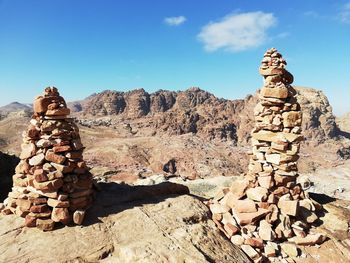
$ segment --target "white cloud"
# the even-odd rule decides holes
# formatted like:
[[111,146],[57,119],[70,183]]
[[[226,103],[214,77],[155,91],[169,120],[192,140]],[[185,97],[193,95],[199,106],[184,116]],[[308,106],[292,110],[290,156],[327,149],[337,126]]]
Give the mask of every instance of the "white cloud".
[[182,24],[187,21],[186,17],[182,16],[178,16],[176,17],[166,17],[164,20],[164,21],[167,25],[174,26],[178,26]]
[[267,32],[268,29],[277,24],[277,18],[271,13],[266,13],[259,11],[258,12],[238,13],[229,15],[224,17],[218,22],[211,22],[203,27],[197,37],[204,45],[205,50],[210,51],[215,51],[219,49],[223,49],[228,51],[235,52],[242,51],[262,45],[268,39]]
[[343,23],[350,24],[350,2],[346,4],[345,4],[340,12],[338,13],[338,17],[337,17],[339,21]]

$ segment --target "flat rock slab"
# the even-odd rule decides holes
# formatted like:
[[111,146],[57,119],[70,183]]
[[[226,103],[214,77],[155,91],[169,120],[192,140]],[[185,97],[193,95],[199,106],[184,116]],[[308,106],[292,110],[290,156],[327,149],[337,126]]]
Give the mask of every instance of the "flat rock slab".
[[186,187],[171,183],[167,183],[151,186],[140,186],[134,187],[111,183],[103,184],[93,207],[88,211],[84,226],[63,227],[52,232],[43,232],[37,229],[23,227],[24,220],[12,215],[8,216],[0,215],[0,262],[119,262],[240,262],[250,262],[243,252],[220,234],[214,223],[209,219],[207,207],[199,200],[189,195]]

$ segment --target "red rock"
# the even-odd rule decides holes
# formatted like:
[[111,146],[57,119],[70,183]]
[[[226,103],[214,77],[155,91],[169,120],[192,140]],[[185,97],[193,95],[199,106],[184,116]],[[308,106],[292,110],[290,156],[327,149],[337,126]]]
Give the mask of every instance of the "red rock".
[[230,223],[226,223],[228,224],[224,224],[224,229],[226,232],[229,238],[239,232],[239,228],[236,226]]
[[56,154],[51,150],[49,150],[46,152],[45,159],[48,161],[58,164],[63,164],[65,162],[66,158],[66,157],[62,155]]
[[262,249],[264,246],[263,240],[259,238],[249,238],[245,240],[244,244],[246,245],[250,245],[251,247],[258,248]]
[[49,116],[65,116],[70,114],[70,109],[68,108],[57,108],[59,109],[48,110],[46,111],[46,115]]
[[49,207],[45,204],[41,205],[35,205],[31,206],[30,211],[30,212],[37,213],[47,212],[49,211]]
[[36,169],[34,173],[34,179],[38,182],[43,182],[48,181],[47,173],[42,169]]
[[52,98],[50,97],[44,97],[40,96],[36,98],[34,102],[33,107],[35,113],[45,113],[47,111],[49,103],[50,104],[52,100]]
[[36,220],[38,219],[29,215],[28,214],[25,218],[25,226],[28,227],[35,227],[36,225]]
[[240,226],[241,225],[246,225],[251,223],[254,222],[270,213],[271,211],[264,209],[258,208],[258,210],[257,212],[249,213],[236,213],[233,208],[234,213],[233,215]]
[[71,151],[71,146],[67,145],[62,145],[64,146],[56,146],[52,148],[54,149],[52,149],[54,153],[58,153]]

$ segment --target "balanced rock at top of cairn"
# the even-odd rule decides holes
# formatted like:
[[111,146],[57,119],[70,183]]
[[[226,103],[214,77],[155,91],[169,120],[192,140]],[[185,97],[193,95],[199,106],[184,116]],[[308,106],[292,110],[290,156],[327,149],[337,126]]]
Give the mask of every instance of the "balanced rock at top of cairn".
[[303,139],[301,132],[301,126],[302,116],[294,88],[290,85],[293,81],[293,76],[285,69],[286,63],[279,52],[273,48],[267,51],[264,55],[259,72],[264,78],[264,85],[260,91],[259,101],[254,110],[255,126],[252,132],[252,152],[250,156],[249,171],[242,180],[235,181],[230,188],[224,189],[212,200],[208,204],[216,224],[234,244],[239,245],[254,261],[259,262],[264,258],[286,255],[292,258],[298,255],[296,247],[290,244],[283,252],[285,245],[278,246],[284,241],[288,241],[298,245],[310,245],[322,242],[325,237],[319,234],[312,234],[312,225],[318,218],[315,212],[319,205],[306,197],[301,185],[297,183],[298,170],[297,163],[300,143]]
[[16,168],[16,173],[13,177],[13,187],[4,203],[5,207],[2,212],[6,214],[12,213],[25,218],[25,225],[29,227],[37,227],[45,231],[53,230],[56,223],[68,224],[72,221],[77,224],[81,224],[86,210],[92,202],[92,177],[83,159],[83,146],[80,139],[79,130],[73,119],[67,117],[70,113],[65,101],[59,94],[58,90],[54,87],[49,87],[45,89],[44,95],[36,98],[33,105],[34,113],[27,130],[23,132],[23,138],[22,151],[20,157],[21,161]]

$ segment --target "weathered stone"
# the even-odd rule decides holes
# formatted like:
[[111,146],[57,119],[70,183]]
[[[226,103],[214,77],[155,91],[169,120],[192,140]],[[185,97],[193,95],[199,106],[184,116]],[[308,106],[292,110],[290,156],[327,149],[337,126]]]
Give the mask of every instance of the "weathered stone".
[[34,187],[38,190],[45,192],[54,192],[58,190],[63,184],[63,181],[60,179],[56,179],[54,180],[43,182],[38,182],[34,181]]
[[239,228],[236,226],[230,223],[226,223],[228,224],[224,224],[224,229],[226,232],[229,238],[239,232]]
[[210,207],[211,212],[216,214],[220,213],[222,214],[227,212],[231,209],[228,206],[222,205],[218,203],[213,203],[215,204],[210,204],[209,209]]
[[296,258],[298,255],[299,254],[298,251],[297,247],[293,244],[288,244],[289,243],[285,244],[281,244],[281,248],[288,256],[292,258]]
[[264,244],[262,239],[258,238],[250,238],[246,239],[244,243],[245,245],[249,245],[254,248],[261,248],[259,249],[263,248]]
[[257,251],[252,247],[249,245],[241,245],[241,248],[248,256],[249,257],[252,259],[255,259],[259,257],[259,255]]
[[76,210],[73,215],[73,222],[78,225],[81,225],[84,219],[85,215],[85,211],[81,210]]
[[44,231],[51,231],[55,228],[54,227],[55,222],[53,220],[49,219],[37,219],[36,222],[36,227]]
[[40,153],[34,156],[29,159],[29,164],[32,166],[37,166],[41,164],[42,164],[45,159],[45,155],[42,153]]
[[47,110],[46,113],[47,116],[65,116],[70,114],[70,109],[68,108],[58,108],[60,109]]
[[52,150],[53,150],[54,153],[58,153],[67,152],[72,150],[70,145],[64,145],[62,146],[54,146]]
[[237,200],[234,205],[234,208],[236,212],[241,213],[248,213],[257,212],[257,206],[255,202],[249,199],[244,199],[246,200]]
[[27,215],[25,218],[25,226],[28,227],[34,227],[36,226],[36,222],[37,218],[35,217],[29,216],[31,215]]
[[70,206],[69,201],[62,201],[55,199],[50,198],[47,200],[47,204],[52,207],[66,208]]
[[276,88],[263,87],[260,92],[261,96],[265,97],[269,97],[281,99],[284,99],[288,97],[288,89],[284,86],[282,87],[274,87]]
[[71,220],[71,216],[67,208],[64,208],[54,207],[52,211],[51,217],[54,222],[60,222],[64,224],[68,224]]
[[240,235],[233,235],[230,239],[232,243],[238,246],[242,245],[244,244],[244,240],[246,240]]
[[269,189],[273,186],[272,176],[259,176],[258,179],[259,185],[264,188]]
[[278,203],[278,206],[282,213],[286,215],[296,216],[297,214],[298,209],[299,205],[299,201],[297,200],[282,200],[280,199]]
[[259,207],[257,212],[249,213],[238,213],[233,210],[233,215],[239,225],[246,225],[251,223],[254,222],[270,213],[271,211],[264,209],[260,208]]
[[58,154],[54,153],[52,150],[48,150],[45,155],[45,159],[50,162],[52,162],[58,164],[63,164],[65,162],[66,158],[65,156]]
[[271,241],[275,239],[276,237],[276,236],[272,228],[272,225],[270,224],[265,220],[261,220],[259,226],[259,237],[264,240],[267,241]]
[[249,185],[249,181],[245,179],[240,179],[235,181],[230,188],[230,191],[239,199],[245,196],[245,192]]
[[323,243],[326,239],[326,238],[324,235],[320,234],[308,234],[307,236],[303,238],[304,237],[294,237],[289,240],[291,241],[298,245],[307,246],[312,245],[319,244]]
[[283,122],[284,127],[289,127],[300,126],[301,124],[301,119],[302,117],[301,112],[297,111],[288,111],[290,112],[285,112],[282,114]]
[[36,148],[35,144],[31,143],[25,143],[24,145],[23,143],[21,147],[22,149],[20,156],[20,159],[26,159],[31,157],[35,155],[36,153]]
[[252,200],[257,201],[259,202],[264,201],[267,199],[268,190],[266,188],[260,187],[254,187],[256,188],[251,188],[246,191],[247,197]]

